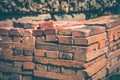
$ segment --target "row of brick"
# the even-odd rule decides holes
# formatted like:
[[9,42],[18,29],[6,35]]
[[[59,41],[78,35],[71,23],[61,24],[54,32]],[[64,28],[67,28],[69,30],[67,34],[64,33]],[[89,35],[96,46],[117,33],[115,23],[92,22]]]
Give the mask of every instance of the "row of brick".
[[[3,79],[7,76],[6,80],[10,80],[8,79],[15,80],[38,80],[44,78],[50,80],[56,79],[61,80],[87,80],[91,79],[93,80],[102,79],[106,77],[108,75],[114,73],[112,72],[120,71],[119,67],[120,59],[119,48],[120,50],[119,24],[119,20],[112,20],[104,22],[100,24],[100,20],[95,20],[91,21],[85,21],[81,22],[77,21],[71,23],[66,21],[67,22],[62,23],[62,21],[56,22],[37,22],[29,21],[29,24],[25,21],[19,23],[19,25],[14,22],[14,26],[7,28],[0,27],[0,64],[3,66],[0,66],[0,78]],[[58,25],[60,26],[55,26],[49,27],[49,25],[53,25],[60,24]],[[112,40],[108,37],[112,35],[114,35]],[[37,25],[33,26],[32,24],[37,24]],[[42,24],[42,28],[41,26],[40,24]],[[62,25],[61,27],[60,25],[61,23]],[[30,26],[32,25],[32,29]]]

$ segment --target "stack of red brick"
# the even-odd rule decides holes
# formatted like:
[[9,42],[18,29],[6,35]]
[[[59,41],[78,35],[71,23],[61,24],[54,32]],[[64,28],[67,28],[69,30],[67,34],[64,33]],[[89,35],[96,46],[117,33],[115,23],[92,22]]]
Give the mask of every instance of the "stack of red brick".
[[120,39],[120,20],[115,19],[117,20],[104,20],[82,21],[56,21],[58,22],[51,21],[47,22],[43,21],[28,21],[28,20],[12,22],[0,22],[0,75],[0,79],[5,80],[37,80],[41,79],[56,80],[93,80],[102,79],[111,74],[114,73],[120,72]]

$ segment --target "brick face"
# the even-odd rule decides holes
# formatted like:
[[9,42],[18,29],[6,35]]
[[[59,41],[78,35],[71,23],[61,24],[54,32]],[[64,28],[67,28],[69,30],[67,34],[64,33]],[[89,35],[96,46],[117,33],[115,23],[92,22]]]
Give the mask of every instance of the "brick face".
[[31,62],[24,62],[23,65],[23,69],[26,70],[34,70],[35,68],[35,64]]
[[58,51],[46,51],[45,53],[46,57],[51,58],[58,58]]

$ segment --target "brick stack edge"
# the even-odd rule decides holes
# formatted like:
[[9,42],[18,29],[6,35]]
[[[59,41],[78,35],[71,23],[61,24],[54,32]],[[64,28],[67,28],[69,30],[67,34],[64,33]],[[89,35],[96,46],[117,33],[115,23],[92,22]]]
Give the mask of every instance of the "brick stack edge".
[[120,73],[120,20],[114,19],[105,20],[101,19],[103,20],[83,21],[47,21],[49,22],[41,21],[21,20],[13,22],[0,22],[0,80],[38,80],[42,79],[55,80],[93,80],[102,79],[114,73]]

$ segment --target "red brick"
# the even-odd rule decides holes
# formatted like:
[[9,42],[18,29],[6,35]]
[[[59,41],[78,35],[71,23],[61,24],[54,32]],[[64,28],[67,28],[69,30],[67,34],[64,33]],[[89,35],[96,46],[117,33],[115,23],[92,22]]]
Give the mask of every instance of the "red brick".
[[38,63],[44,64],[48,65],[46,64],[49,64],[57,66],[64,66],[74,68],[81,68],[85,67],[84,64],[84,62],[81,62],[68,60],[54,59],[47,58],[41,57],[34,57],[34,61]]
[[108,31],[108,35],[114,34],[115,33],[120,32],[119,29],[120,31],[120,26],[115,26],[117,27],[114,27],[110,29],[106,30]]
[[0,27],[6,27],[4,28],[9,27],[13,27],[13,22],[11,21],[0,21]]
[[46,35],[46,42],[56,42],[57,40],[57,36],[55,35]]
[[113,42],[114,39],[114,35],[108,35],[108,38],[110,42]]
[[63,45],[61,45],[50,43],[46,43],[40,42],[42,43],[36,43],[36,49],[44,49],[50,51],[50,50],[64,52],[66,52],[70,53],[68,52],[72,53],[77,52],[81,53],[85,53],[93,51],[96,51],[98,48],[98,43],[85,47],[79,46]]
[[102,69],[102,68],[106,66],[106,59],[103,59],[99,61],[90,66],[86,69],[84,71],[89,75],[87,76],[92,76]]
[[45,51],[45,56],[49,58],[58,58],[58,51]]
[[72,36],[77,37],[91,36],[105,32],[105,27],[97,26],[86,26],[88,27],[84,27],[80,29],[76,30],[72,32]]
[[32,34],[33,30],[31,29],[24,29],[24,31],[22,35],[23,36],[32,36]]
[[12,42],[12,38],[11,37],[3,36],[1,41],[0,42],[9,42],[7,43]]
[[31,50],[35,49],[35,44],[31,43],[13,43],[14,47],[12,48],[20,49],[24,49]]
[[106,39],[103,39],[98,42],[99,44],[99,49],[106,47]]
[[84,38],[75,38],[73,39],[73,43],[76,45],[89,45],[97,42],[103,39],[106,39],[107,38],[107,34],[105,33],[101,33],[103,34],[100,34],[88,37]]
[[35,49],[34,52],[34,56],[39,56],[44,57],[45,55],[45,50]]
[[43,30],[37,29],[39,30],[33,30],[33,36],[42,36],[43,34]]
[[72,35],[72,30],[70,29],[59,29],[58,32],[59,35],[70,36]]
[[14,67],[20,67],[21,68],[23,64],[23,62],[18,62],[14,61]]
[[13,38],[13,42],[16,42],[21,43],[22,41],[22,37],[18,37],[14,36]]
[[74,54],[70,53],[59,52],[59,55],[58,56],[60,59],[71,60],[73,59],[73,55]]
[[106,67],[104,68],[97,73],[93,76],[92,77],[91,79],[94,80],[102,79],[106,77],[107,72]]
[[10,28],[0,28],[0,35],[4,36],[8,36],[9,34],[9,32]]
[[23,43],[35,43],[35,37],[23,37],[22,42]]
[[119,39],[118,34],[119,33],[114,33],[113,36],[114,41],[118,40]]
[[45,22],[41,22],[40,25],[40,29],[47,29],[54,28],[53,23],[54,22],[46,21]]
[[56,34],[55,29],[45,29],[44,32],[45,35],[55,35]]
[[24,29],[18,28],[12,28],[14,29],[10,29],[9,34],[11,36],[22,36],[24,32]]
[[2,43],[4,42],[0,43],[0,47],[3,48],[14,48],[14,44],[12,43]]
[[76,73],[75,69],[63,68],[62,69],[62,74],[65,75],[76,75]]
[[118,38],[120,39],[120,32],[116,33],[118,34]]
[[47,66],[43,64],[36,64],[35,66],[37,71],[47,71]]
[[23,79],[21,80],[33,80],[32,77],[33,76],[23,76]]
[[73,44],[73,40],[71,36],[58,36],[59,43],[62,44]]
[[60,67],[48,65],[48,72],[60,73]]
[[66,76],[61,74],[51,72],[41,71],[34,70],[34,76],[39,77],[48,78],[52,79],[65,80],[84,80],[84,77],[83,76],[79,76],[67,75]]
[[45,37],[43,36],[38,37],[36,38],[36,42],[45,42]]
[[32,50],[24,50],[23,54],[26,56],[33,56],[33,52],[35,51]]
[[23,65],[23,69],[28,70],[34,70],[35,68],[35,64],[31,62],[24,62]]

